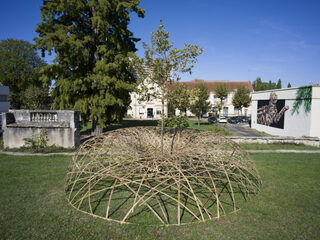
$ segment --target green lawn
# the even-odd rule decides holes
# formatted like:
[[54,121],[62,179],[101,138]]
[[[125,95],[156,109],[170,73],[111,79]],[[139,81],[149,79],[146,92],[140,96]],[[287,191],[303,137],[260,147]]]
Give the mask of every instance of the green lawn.
[[261,193],[247,202],[239,212],[222,217],[219,221],[210,221],[203,223],[177,227],[177,226],[170,227],[135,225],[121,225],[93,218],[77,211],[67,204],[63,189],[66,170],[71,157],[65,156],[50,156],[44,157],[32,156],[28,157],[0,155],[0,239],[318,239],[320,234],[320,154],[296,154],[257,153],[250,154],[262,176],[263,185]]
[[[157,126],[158,124],[158,120],[143,120],[125,119],[127,120],[123,120],[122,124],[113,124],[104,129],[106,131],[114,130],[115,129],[128,127],[143,126]],[[230,132],[213,124],[211,124],[206,121],[202,121],[200,122],[200,126],[198,126],[198,121],[196,120],[188,120],[191,129],[192,128],[201,130],[214,131],[212,132],[218,133],[225,136],[228,136],[233,135]],[[85,132],[88,133],[91,131],[92,125],[90,121],[87,125],[82,128],[81,132]]]
[[207,122],[208,121],[202,121],[200,122],[200,126],[198,126],[198,121],[196,120],[189,120],[189,122],[190,128],[194,128],[195,129],[211,131],[217,133],[222,134],[220,135],[228,136],[233,135],[230,132],[222,127],[222,128],[215,125]]

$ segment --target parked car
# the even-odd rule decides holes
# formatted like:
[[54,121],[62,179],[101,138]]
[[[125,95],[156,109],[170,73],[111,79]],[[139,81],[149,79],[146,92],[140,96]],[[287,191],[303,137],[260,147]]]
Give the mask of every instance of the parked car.
[[241,117],[241,122],[243,122],[247,123],[249,121],[248,117],[244,116]]
[[236,124],[240,122],[238,117],[230,117],[228,120],[228,122],[232,124]]
[[227,119],[224,117],[220,117],[218,121],[220,123],[227,123]]
[[217,118],[213,116],[209,117],[208,118],[208,122],[211,123],[216,123],[217,122]]

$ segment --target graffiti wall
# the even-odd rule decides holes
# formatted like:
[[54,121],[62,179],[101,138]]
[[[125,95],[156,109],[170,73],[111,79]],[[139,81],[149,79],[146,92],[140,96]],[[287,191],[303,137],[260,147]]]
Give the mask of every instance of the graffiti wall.
[[251,125],[253,129],[270,134],[270,135],[282,137],[283,136],[298,137],[298,138],[308,136],[320,138],[320,86],[312,86],[296,87],[285,89],[279,89],[264,91],[252,92],[252,100]]
[[276,93],[272,92],[270,95],[270,99],[268,100],[258,100],[257,117],[257,124],[260,124],[268,126],[277,128],[284,129],[284,114],[289,108],[289,107],[285,105],[285,100],[278,100],[278,97]]

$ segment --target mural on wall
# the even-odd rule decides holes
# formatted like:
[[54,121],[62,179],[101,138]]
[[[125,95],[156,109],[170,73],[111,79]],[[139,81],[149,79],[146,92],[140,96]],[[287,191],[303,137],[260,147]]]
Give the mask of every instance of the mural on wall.
[[270,94],[270,99],[268,100],[258,100],[257,119],[257,123],[260,124],[272,127],[280,128],[283,129],[284,127],[284,113],[290,108],[287,106],[285,106],[285,100],[278,100],[278,97],[276,93],[272,92]]
[[303,102],[305,114],[307,114],[311,111],[312,93],[312,86],[302,86],[304,87],[299,87],[296,93],[296,98],[291,111],[292,116],[295,112],[298,114],[299,114],[299,109]]

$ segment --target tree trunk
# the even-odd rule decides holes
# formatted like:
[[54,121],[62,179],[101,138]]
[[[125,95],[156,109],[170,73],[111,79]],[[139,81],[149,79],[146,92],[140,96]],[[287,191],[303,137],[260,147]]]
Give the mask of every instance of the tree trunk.
[[164,91],[162,88],[162,97],[161,101],[162,105],[162,110],[161,114],[162,112],[161,120],[162,118],[161,129],[161,154],[163,157],[163,148],[164,132],[164,117],[165,119],[164,110]]
[[92,136],[96,136],[100,134],[102,134],[103,130],[103,128],[99,128],[97,127],[98,125],[98,119],[96,118],[95,117],[92,121],[92,130],[91,134]]
[[198,126],[200,126],[200,121],[201,115],[199,113],[198,118]]

